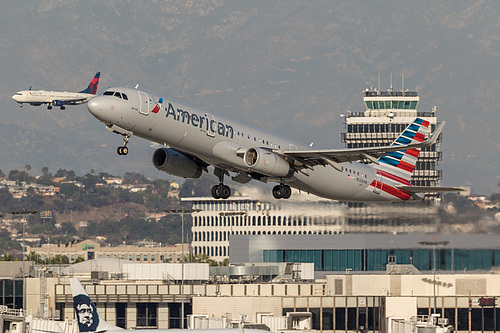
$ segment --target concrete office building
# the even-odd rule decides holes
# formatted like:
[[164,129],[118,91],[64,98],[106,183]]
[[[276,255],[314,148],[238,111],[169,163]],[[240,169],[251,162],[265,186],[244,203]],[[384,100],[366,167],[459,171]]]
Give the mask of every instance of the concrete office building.
[[269,202],[243,197],[232,197],[226,200],[217,200],[210,197],[197,197],[193,198],[183,198],[182,201],[192,203],[192,209],[196,211],[192,215],[193,219],[191,249],[192,255],[205,254],[217,261],[221,261],[229,257],[229,246],[230,238],[234,235],[281,235],[342,234],[344,225],[343,205],[330,200],[306,201],[298,205],[292,201],[276,201]]
[[[189,283],[184,287],[185,314],[228,319],[227,323],[238,323],[241,317],[250,323],[258,323],[264,315],[278,318],[296,313],[310,313],[310,329],[325,333],[348,332],[386,332],[391,318],[409,318],[419,315],[438,313],[446,317],[459,332],[468,332],[470,314],[471,330],[476,331],[493,332],[500,329],[500,309],[496,307],[495,299],[500,297],[500,276],[495,270],[485,273],[433,274],[429,273],[393,274],[379,272],[370,274],[332,274],[314,282],[302,282],[298,281],[244,284],[238,283],[225,284]],[[170,284],[160,280],[87,280],[82,282],[103,317],[111,323],[126,328],[179,328],[181,297],[180,284]],[[43,303],[49,312],[56,313],[61,318],[75,319],[69,282],[67,277],[45,278],[46,294],[40,293],[41,278],[27,278],[27,308],[35,314]],[[6,287],[13,285],[4,279],[0,280],[1,291],[18,294],[18,289],[10,290]],[[275,332],[286,330],[283,326],[276,328]]]
[[122,259],[137,262],[180,262],[183,249],[187,254],[188,248],[188,244],[178,244],[171,246],[166,246],[153,242],[143,242],[140,244],[111,246],[102,244],[92,240],[85,240],[72,242],[68,244],[43,244],[40,246],[27,246],[27,253],[34,252],[43,260],[57,256],[65,256],[69,259],[69,263],[73,263],[79,258],[85,260],[89,260],[103,258],[109,258]]

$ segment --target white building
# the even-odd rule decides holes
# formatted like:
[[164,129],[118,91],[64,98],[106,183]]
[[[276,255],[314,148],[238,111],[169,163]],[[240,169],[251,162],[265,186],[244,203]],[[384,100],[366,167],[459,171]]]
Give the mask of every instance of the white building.
[[219,262],[229,257],[229,238],[233,235],[290,235],[313,234],[340,234],[344,232],[344,222],[343,205],[330,200],[323,200],[311,202],[301,202],[300,206],[288,201],[276,201],[272,203],[246,197],[232,197],[227,200],[219,200],[209,197],[196,197],[192,198],[183,198],[182,201],[192,202],[192,209],[196,211],[192,214],[193,220],[191,249],[192,255],[204,254]]

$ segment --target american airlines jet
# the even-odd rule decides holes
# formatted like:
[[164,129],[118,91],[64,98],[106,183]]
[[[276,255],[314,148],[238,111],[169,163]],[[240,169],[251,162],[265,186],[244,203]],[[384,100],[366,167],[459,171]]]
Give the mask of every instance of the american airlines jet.
[[80,282],[77,278],[70,278],[70,282],[73,299],[73,303],[76,315],[80,333],[96,332],[117,333],[121,333],[134,331],[138,331],[142,333],[181,333],[185,332],[202,333],[269,333],[269,331],[257,329],[245,329],[241,328],[231,329],[190,329],[186,330],[182,329],[151,329],[127,330],[109,323],[104,320],[99,313],[95,305]]
[[47,104],[47,109],[51,110],[53,106],[59,106],[61,110],[65,110],[65,105],[76,105],[85,103],[96,95],[100,74],[100,72],[97,72],[89,84],[87,88],[79,92],[53,91],[39,90],[35,91],[30,89],[18,92],[12,96],[12,99],[19,103],[21,108],[24,102],[34,106],[39,106],[43,104]]
[[424,199],[424,193],[454,191],[461,191],[459,188],[445,187],[412,186],[410,182],[421,147],[435,144],[444,125],[444,121],[429,138],[425,140],[430,123],[418,117],[390,146],[348,149],[316,149],[296,141],[230,119],[225,117],[140,90],[126,87],[108,88],[103,94],[92,99],[88,104],[89,112],[106,125],[108,129],[123,136],[123,146],[118,147],[117,153],[125,156],[128,152],[127,144],[132,134],[165,146],[154,151],[152,159],[153,164],[158,170],[177,176],[187,178],[198,178],[211,165],[215,168],[214,173],[219,179],[219,184],[212,187],[212,196],[217,199],[227,199],[231,194],[231,189],[224,182],[225,176],[230,176],[233,181],[244,183],[254,180],[278,183],[271,192],[276,199],[290,199],[292,187],[321,197],[346,201],[366,202],[371,201],[393,202]]

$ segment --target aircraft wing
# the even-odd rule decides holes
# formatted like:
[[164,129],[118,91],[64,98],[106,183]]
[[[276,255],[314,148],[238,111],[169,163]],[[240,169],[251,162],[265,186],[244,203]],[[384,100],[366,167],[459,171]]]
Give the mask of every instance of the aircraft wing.
[[309,150],[305,150],[301,151],[297,150],[275,150],[276,153],[290,158],[300,165],[303,165],[307,167],[312,167],[316,165],[330,165],[339,170],[341,170],[338,163],[355,161],[368,160],[374,163],[378,164],[378,158],[387,155],[391,152],[414,149],[431,145],[435,143],[445,124],[444,120],[439,127],[434,132],[430,138],[422,142],[413,144],[403,145],[397,145],[377,147],[356,148],[346,149],[335,149],[331,150],[327,149]]
[[66,105],[72,105],[81,104],[85,102],[91,98],[89,97],[82,97],[84,98],[71,99],[67,99],[61,100],[62,103]]

